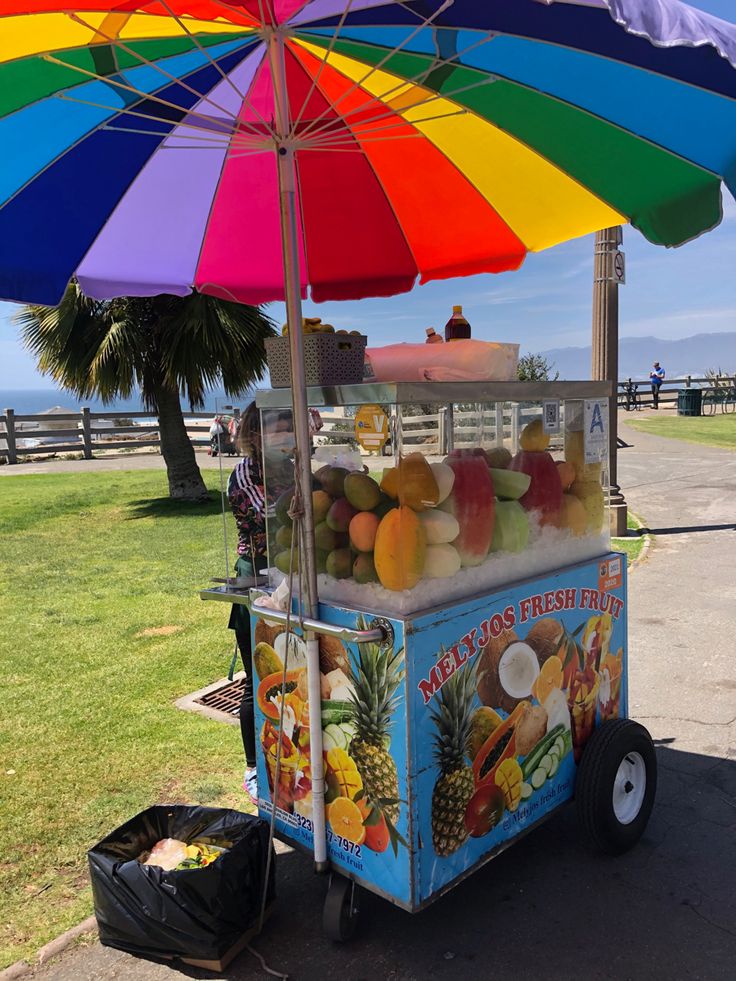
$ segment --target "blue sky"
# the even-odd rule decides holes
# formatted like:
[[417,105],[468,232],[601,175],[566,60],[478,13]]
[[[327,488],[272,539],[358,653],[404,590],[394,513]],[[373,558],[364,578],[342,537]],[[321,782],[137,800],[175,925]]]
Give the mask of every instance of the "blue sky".
[[[316,314],[340,327],[360,330],[368,335],[370,345],[423,339],[426,326],[443,327],[454,303],[462,303],[476,338],[519,342],[524,350],[542,350],[565,346],[583,346],[590,343],[593,241],[589,236],[537,255],[530,255],[520,271],[496,276],[481,276],[429,284],[401,297],[346,303],[306,304],[305,314]],[[696,333],[736,331],[736,202],[724,191],[724,221],[717,230],[675,251],[650,246],[636,231],[625,229],[623,247],[627,257],[627,284],[620,292],[620,336],[686,337]],[[0,390],[50,387],[18,342],[11,320],[13,305],[0,303]],[[691,0],[692,5],[734,21],[734,0]],[[274,303],[270,311],[279,322],[284,319],[282,306]]]

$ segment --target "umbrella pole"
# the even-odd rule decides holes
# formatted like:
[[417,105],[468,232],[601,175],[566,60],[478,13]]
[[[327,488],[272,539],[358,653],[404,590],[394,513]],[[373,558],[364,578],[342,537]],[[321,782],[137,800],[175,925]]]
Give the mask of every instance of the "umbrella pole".
[[[294,148],[288,141],[290,126],[286,78],[284,36],[277,27],[268,36],[269,57],[274,88],[276,129],[279,140],[277,150],[282,246],[291,370],[292,401],[296,448],[296,479],[301,491],[302,514],[301,519],[302,538],[299,553],[299,573],[307,594],[306,615],[317,620],[318,613],[311,472],[311,446],[304,360],[296,194],[296,165]],[[306,632],[311,772],[313,810],[313,838],[315,871],[323,872],[328,870],[325,822],[323,748],[321,718],[321,694],[318,638],[313,632]]]

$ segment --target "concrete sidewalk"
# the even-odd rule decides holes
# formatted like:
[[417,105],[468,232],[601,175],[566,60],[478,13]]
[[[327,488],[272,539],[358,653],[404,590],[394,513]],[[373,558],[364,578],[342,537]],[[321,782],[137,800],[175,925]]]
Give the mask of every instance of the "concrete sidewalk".
[[[633,446],[620,454],[620,480],[631,506],[657,534],[655,547],[632,575],[630,595],[631,714],[645,722],[658,742],[659,784],[657,804],[645,838],[630,854],[614,860],[589,854],[579,842],[574,808],[568,809],[503,854],[425,912],[413,917],[368,894],[364,898],[359,938],[347,947],[335,947],[321,937],[320,922],[325,882],[312,875],[308,861],[294,852],[278,857],[278,911],[255,945],[271,967],[301,981],[384,979],[410,981],[433,979],[603,979],[732,980],[736,974],[736,892],[732,885],[736,861],[736,673],[733,658],[736,582],[734,567],[736,504],[736,454],[633,433],[624,426],[621,433]],[[91,944],[35,971],[32,977],[46,981],[93,981],[104,979],[171,981],[178,976],[212,978],[213,974],[146,962]],[[240,981],[269,977],[247,951],[220,977]]]

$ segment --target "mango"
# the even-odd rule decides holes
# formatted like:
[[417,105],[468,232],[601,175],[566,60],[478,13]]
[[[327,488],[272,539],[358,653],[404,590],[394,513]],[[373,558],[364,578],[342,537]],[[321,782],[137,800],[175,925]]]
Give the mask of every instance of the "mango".
[[284,666],[282,660],[270,644],[264,642],[256,644],[253,654],[253,661],[258,678],[262,680],[269,675],[283,670]]
[[327,574],[338,579],[343,579],[351,576],[353,565],[353,557],[349,548],[334,549],[327,557],[326,564],[326,568]]
[[279,549],[286,549],[290,548],[292,539],[292,527],[288,526],[282,526],[277,529],[274,540]]
[[426,535],[417,515],[412,509],[406,506],[401,506],[390,511],[381,520],[376,537],[374,551],[374,561],[379,580],[385,588],[396,591],[414,588],[421,578],[424,566],[426,550]]
[[361,511],[352,518],[349,528],[350,544],[359,552],[373,552],[375,540],[380,520],[376,515],[368,511]]
[[331,551],[339,546],[338,533],[333,530],[327,525],[326,520],[315,525],[315,545],[317,549],[327,552]]
[[[286,575],[289,575],[292,554],[290,549],[279,552],[274,559],[276,569]],[[295,548],[293,555],[293,569],[296,574],[299,570],[299,557],[298,552]]]
[[326,517],[326,523],[329,528],[336,532],[347,532],[349,528],[350,522],[357,512],[357,511],[344,496],[334,501],[329,510]]
[[373,555],[369,553],[361,553],[356,558],[353,565],[353,577],[359,584],[364,584],[378,581],[378,576],[375,567]]
[[291,502],[294,494],[294,488],[290,487],[280,495],[275,504],[275,514],[279,523],[284,526],[291,527],[292,520],[288,513],[291,506]]
[[586,533],[600,534],[603,526],[605,511],[605,499],[602,486],[596,481],[587,482],[577,481],[572,484],[570,491],[581,503],[587,514],[587,520]]
[[325,520],[327,514],[334,500],[323,490],[314,490],[312,493],[312,499],[313,519],[315,525]]
[[333,498],[338,498],[344,496],[344,482],[349,472],[346,468],[328,466],[320,469],[316,475],[321,484],[323,490]]
[[584,482],[600,481],[602,463],[585,463],[584,435],[583,431],[575,431],[569,430],[565,432],[564,443],[565,460],[575,468],[575,481]]
[[541,452],[548,449],[550,442],[550,436],[544,432],[542,419],[538,418],[527,424],[522,431],[519,441],[520,448],[523,450]]
[[327,572],[327,558],[329,553],[327,551],[316,549],[315,552],[315,563],[316,573],[319,575]]
[[350,473],[344,480],[344,494],[349,503],[357,510],[364,512],[371,511],[379,504],[381,493],[378,485],[368,474],[358,473]]
[[585,534],[588,526],[588,513],[584,505],[580,499],[572,494],[563,494],[562,505],[560,512],[559,527],[569,529],[576,536],[581,536]]

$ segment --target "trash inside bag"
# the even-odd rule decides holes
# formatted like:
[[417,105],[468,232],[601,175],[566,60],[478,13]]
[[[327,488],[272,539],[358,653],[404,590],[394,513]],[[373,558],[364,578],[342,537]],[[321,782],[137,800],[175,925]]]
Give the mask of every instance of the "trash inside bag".
[[143,852],[139,858],[140,863],[147,865],[155,865],[167,871],[206,867],[218,858],[226,850],[199,842],[188,843],[171,838],[167,838],[157,842],[150,851]]
[[[137,815],[88,851],[95,911],[101,944],[152,958],[178,957],[219,960],[257,920],[260,912],[268,852],[268,823],[256,817],[232,810],[194,806],[174,805],[152,807]],[[194,846],[200,855],[215,856],[205,864],[187,865],[187,859],[195,859]],[[267,905],[274,899],[274,858],[270,870]],[[181,868],[164,868],[156,859],[171,864],[176,857]]]

